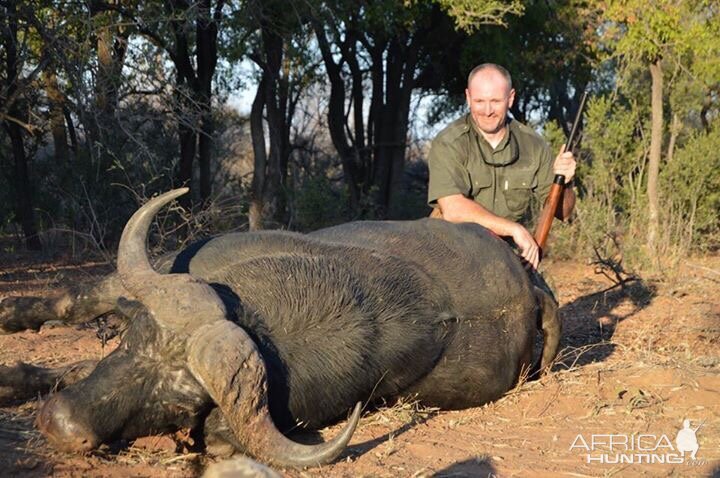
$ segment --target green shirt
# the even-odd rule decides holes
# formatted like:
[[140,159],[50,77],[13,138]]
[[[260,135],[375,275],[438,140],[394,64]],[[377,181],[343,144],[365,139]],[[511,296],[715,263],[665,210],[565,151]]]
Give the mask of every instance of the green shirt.
[[550,190],[554,176],[552,169],[553,159],[549,147],[542,137],[530,128],[515,120],[508,119],[509,128],[503,140],[493,149],[477,130],[469,113],[450,124],[436,136],[432,143],[428,159],[429,171],[428,203],[435,208],[438,198],[458,194],[473,199],[487,209],[497,215],[513,221],[519,221],[527,211],[532,195],[542,204]]

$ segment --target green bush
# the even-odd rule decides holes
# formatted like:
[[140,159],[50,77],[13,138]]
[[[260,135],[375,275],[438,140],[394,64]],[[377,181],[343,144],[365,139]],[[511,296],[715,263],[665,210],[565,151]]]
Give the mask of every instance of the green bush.
[[[577,181],[579,194],[574,222],[569,226],[554,226],[551,254],[559,258],[593,258],[597,254],[619,261],[629,270],[669,274],[677,263],[690,252],[716,250],[720,247],[720,129],[717,121],[707,130],[693,129],[691,124],[684,125],[688,134],[676,136],[677,144],[673,156],[664,149],[660,173],[661,234],[656,251],[650,254],[646,246],[647,216],[647,187],[646,166],[648,146],[648,125],[637,120],[646,117],[646,112],[621,98],[599,97],[589,102],[581,151],[578,155]],[[564,138],[557,126],[549,125],[545,132],[547,139],[557,147]]]
[[720,121],[716,121],[715,128],[707,132],[703,131],[697,132],[690,137],[683,147],[677,150],[672,159],[661,172],[661,192],[666,204],[663,217],[666,242],[682,246],[683,250],[694,249],[705,251],[720,248],[720,125]]
[[347,205],[347,193],[335,187],[325,175],[318,175],[306,179],[294,194],[294,206],[292,207],[294,220],[293,228],[302,231],[309,231],[344,222],[348,214]]

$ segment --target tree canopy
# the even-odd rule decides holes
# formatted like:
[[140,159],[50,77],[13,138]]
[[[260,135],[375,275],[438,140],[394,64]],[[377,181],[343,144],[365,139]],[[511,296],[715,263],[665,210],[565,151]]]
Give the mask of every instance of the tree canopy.
[[[437,129],[463,110],[466,75],[477,63],[494,62],[509,68],[518,97],[511,114],[541,131],[556,145],[568,131],[582,92],[589,89],[593,98],[583,125],[579,215],[588,226],[582,242],[575,227],[559,232],[558,240],[571,240],[578,251],[625,239],[626,249],[645,248],[647,258],[672,249],[718,246],[718,104],[720,100],[720,5],[710,0],[375,0],[347,1],[172,0],[167,2],[22,0],[0,2],[0,215],[0,231],[19,233],[31,249],[46,246],[55,231],[72,231],[102,250],[113,246],[125,221],[138,202],[151,194],[184,184],[194,192],[183,205],[200,217],[213,217],[217,227],[280,227],[306,229],[355,218],[416,218],[428,213],[424,195],[428,171],[423,161],[430,138],[421,137],[419,130]],[[233,110],[228,103],[240,87],[249,90],[254,101],[248,111]],[[221,208],[233,203],[232,214]],[[600,208],[604,214],[584,212]]]

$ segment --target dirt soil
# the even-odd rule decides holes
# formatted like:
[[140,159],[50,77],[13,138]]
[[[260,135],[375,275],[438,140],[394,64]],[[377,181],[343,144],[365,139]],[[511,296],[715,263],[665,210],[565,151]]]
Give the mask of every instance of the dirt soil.
[[[563,351],[552,372],[540,380],[521,385],[496,402],[482,407],[460,411],[440,411],[421,407],[409,399],[365,414],[347,451],[333,465],[303,470],[278,470],[285,476],[373,477],[550,476],[720,476],[720,256],[687,259],[676,279],[661,282],[633,281],[621,287],[597,272],[593,266],[579,263],[547,263],[546,274],[558,292],[564,327]],[[32,424],[42,397],[27,403],[0,407],[0,476],[165,477],[198,476],[213,459],[195,450],[185,434],[149,437],[84,455],[60,453],[50,448]],[[103,345],[94,326],[66,328],[47,324],[39,331],[0,336],[0,366],[20,361],[50,366],[106,356],[118,343],[117,337]],[[79,263],[66,259],[44,259],[31,255],[0,253],[0,296],[46,294],[63,281],[89,280],[111,269],[104,263]],[[657,463],[677,458],[676,436],[688,418],[699,445],[695,461],[687,452],[683,463]],[[320,431],[324,438],[331,437],[341,428],[342,424]]]

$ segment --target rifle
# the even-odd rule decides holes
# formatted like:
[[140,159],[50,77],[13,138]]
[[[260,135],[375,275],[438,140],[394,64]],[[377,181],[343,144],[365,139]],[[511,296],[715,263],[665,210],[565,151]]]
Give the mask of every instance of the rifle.
[[[545,246],[553,220],[557,211],[560,201],[563,195],[565,184],[565,176],[558,174],[554,178],[552,186],[536,228],[535,235],[535,239],[542,252]],[[587,89],[582,95],[579,107],[570,132],[564,151],[572,151],[575,146],[577,132],[584,108],[587,96]]]

